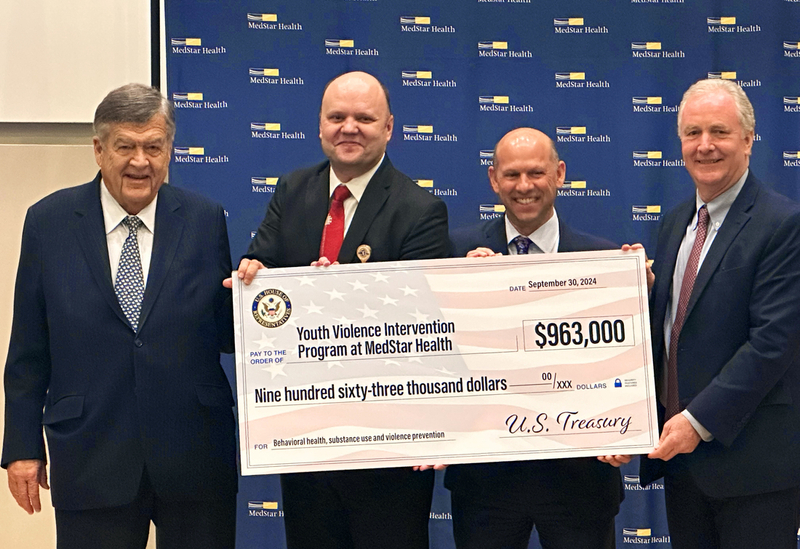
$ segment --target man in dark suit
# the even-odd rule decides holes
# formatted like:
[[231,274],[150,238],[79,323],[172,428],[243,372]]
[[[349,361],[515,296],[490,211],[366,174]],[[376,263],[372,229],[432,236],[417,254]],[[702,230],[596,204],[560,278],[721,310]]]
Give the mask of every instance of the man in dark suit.
[[[449,466],[444,483],[451,492],[454,535],[458,549],[525,549],[535,524],[541,544],[546,549],[611,549],[615,547],[614,520],[623,497],[622,484],[618,469],[592,458],[566,459]],[[566,165],[559,159],[552,140],[540,131],[530,128],[519,128],[506,134],[495,147],[493,164],[487,169],[492,188],[505,207],[505,215],[485,223],[456,231],[451,235],[454,256],[483,257],[502,254],[545,253],[615,249],[615,245],[609,241],[570,229],[556,214],[554,204],[558,189],[564,184]]]
[[196,195],[163,184],[167,173],[175,127],[172,106],[156,89],[132,83],[112,91],[96,109],[94,151],[100,172],[91,183],[55,192],[30,208],[26,217],[16,286],[12,332],[5,372],[5,425],[2,464],[8,470],[9,489],[28,514],[41,509],[38,487],[48,488],[43,427],[47,434],[58,548],[145,548],[151,519],[156,525],[158,548],[200,547],[227,548],[234,547],[236,476],[233,400],[230,386],[219,362],[219,350],[233,351],[231,294],[220,286],[231,267],[223,208]]
[[800,251],[800,210],[797,204],[763,186],[749,170],[755,123],[753,108],[742,89],[733,82],[704,79],[688,89],[679,107],[678,128],[685,165],[696,186],[696,195],[666,215],[661,224],[654,267],[657,282],[651,294],[652,338],[661,408],[663,428],[658,447],[642,464],[641,479],[645,484],[663,475],[671,541],[674,548],[796,548],[800,511]]
[[[325,266],[335,262],[345,263],[440,258],[448,256],[447,214],[445,205],[394,168],[384,152],[394,126],[387,92],[377,79],[363,72],[350,72],[331,81],[324,91],[320,113],[320,140],[328,161],[311,168],[297,171],[281,178],[257,233],[239,267],[238,276],[247,284],[262,267]],[[372,470],[293,474],[281,476],[288,548],[367,548],[427,549],[429,517],[434,471],[412,471],[411,467]]]

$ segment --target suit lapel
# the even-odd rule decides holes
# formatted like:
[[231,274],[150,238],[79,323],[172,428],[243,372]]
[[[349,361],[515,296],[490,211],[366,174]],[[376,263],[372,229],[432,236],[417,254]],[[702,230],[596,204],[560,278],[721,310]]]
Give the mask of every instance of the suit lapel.
[[559,237],[558,252],[570,252],[575,251],[577,247],[574,241],[574,235],[570,229],[563,222],[559,216],[558,220],[559,230]]
[[[656,279],[665,278],[666,284],[660,285],[661,291],[655,296],[654,305],[654,321],[662,326],[666,313],[666,309],[670,294],[671,285],[679,248],[685,234],[687,227],[695,213],[696,202],[694,197],[690,200],[677,207],[673,226],[661,228],[668,235],[665,248],[657,250],[657,258],[658,266]],[[681,291],[678,287],[676,295]]]
[[507,236],[505,230],[505,216],[499,216],[501,217],[484,224],[483,226],[485,241],[492,250],[496,253],[500,253],[504,255],[508,255],[508,245]]
[[357,246],[361,244],[374,219],[385,203],[390,193],[393,167],[387,156],[380,167],[375,173],[368,184],[358,204],[355,214],[345,235],[339,255],[339,263],[350,263],[354,261]]
[[143,327],[161,289],[171,266],[183,234],[185,222],[180,214],[181,204],[168,185],[164,185],[159,192],[156,210],[153,247],[150,265],[139,322],[139,331]]
[[754,177],[750,173],[745,184],[727,214],[719,232],[714,239],[699,270],[687,307],[686,317],[690,315],[695,304],[718,267],[722,259],[738,234],[751,218],[749,212],[755,201],[759,190]]
[[121,309],[113,287],[102,207],[100,201],[100,191],[101,177],[99,172],[91,184],[83,186],[82,192],[76,199],[76,204],[73,228],[90,270],[103,297],[122,322],[129,324]]
[[[305,213],[307,217],[305,221],[307,244],[310,256],[315,260],[319,258],[319,251],[325,222],[329,208],[330,191],[329,168],[329,163],[324,163],[322,168],[315,176],[307,187],[305,201]],[[321,224],[316,220],[322,220]]]

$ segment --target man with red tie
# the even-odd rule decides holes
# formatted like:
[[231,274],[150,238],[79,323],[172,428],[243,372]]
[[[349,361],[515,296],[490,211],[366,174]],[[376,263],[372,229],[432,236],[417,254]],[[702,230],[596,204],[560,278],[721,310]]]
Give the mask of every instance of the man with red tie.
[[797,548],[796,534],[800,517],[800,317],[800,206],[762,185],[749,169],[755,122],[753,108],[743,90],[732,81],[703,80],[688,88],[679,107],[678,128],[685,166],[696,187],[693,196],[663,217],[653,268],[656,282],[650,296],[652,339],[664,424],[658,447],[642,463],[641,479],[644,483],[665,476],[666,509],[673,548]]
[[[320,112],[320,141],[328,160],[314,167],[298,170],[280,178],[260,227],[238,269],[238,277],[248,285],[261,267],[324,266],[335,262],[344,263],[440,258],[450,255],[446,205],[394,168],[384,152],[392,134],[393,122],[387,90],[375,77],[363,72],[349,72],[334,79],[325,87]],[[433,483],[433,471],[413,471],[407,468],[292,474],[281,477],[288,548],[366,548],[428,549],[428,522]]]

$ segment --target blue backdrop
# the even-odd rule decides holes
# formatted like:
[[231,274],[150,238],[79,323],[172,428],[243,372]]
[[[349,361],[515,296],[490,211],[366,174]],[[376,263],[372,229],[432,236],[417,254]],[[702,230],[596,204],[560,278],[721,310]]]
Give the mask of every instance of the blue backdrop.
[[[682,93],[692,82],[706,77],[732,79],[744,88],[755,107],[757,125],[751,168],[762,180],[797,201],[800,191],[800,0],[695,0],[534,0],[284,0],[166,0],[167,90],[177,109],[178,128],[169,182],[200,191],[225,205],[234,261],[245,251],[281,174],[324,159],[318,141],[318,110],[324,83],[347,70],[366,70],[383,80],[390,92],[396,130],[387,150],[395,166],[446,202],[453,228],[502,215],[486,175],[493,146],[506,131],[518,126],[534,126],[553,136],[567,167],[567,181],[555,204],[561,216],[574,227],[620,242],[641,242],[651,248],[660,216],[692,193],[694,187],[683,166],[676,131],[676,112]],[[240,484],[238,547],[283,547],[282,507],[277,477],[244,477]],[[636,462],[623,468],[626,498],[617,520],[617,545],[643,544],[670,547],[663,509],[663,484],[639,488]],[[430,523],[432,548],[452,548],[448,493],[438,480]]]

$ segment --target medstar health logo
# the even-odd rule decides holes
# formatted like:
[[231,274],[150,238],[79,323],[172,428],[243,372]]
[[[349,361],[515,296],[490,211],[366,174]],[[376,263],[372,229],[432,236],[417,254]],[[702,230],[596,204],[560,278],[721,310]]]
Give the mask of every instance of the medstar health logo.
[[276,289],[266,289],[257,295],[253,302],[252,309],[253,316],[258,323],[267,328],[273,328],[281,326],[286,323],[291,315],[292,309],[291,303],[287,295],[281,291]]

